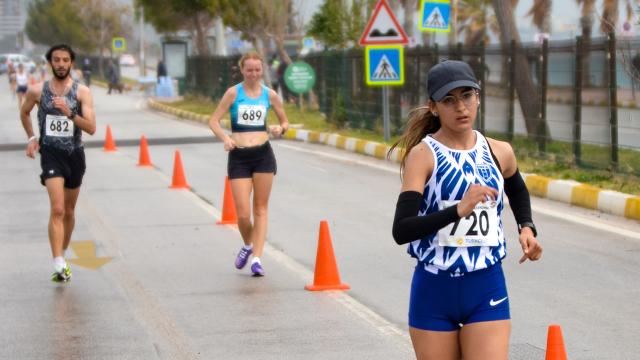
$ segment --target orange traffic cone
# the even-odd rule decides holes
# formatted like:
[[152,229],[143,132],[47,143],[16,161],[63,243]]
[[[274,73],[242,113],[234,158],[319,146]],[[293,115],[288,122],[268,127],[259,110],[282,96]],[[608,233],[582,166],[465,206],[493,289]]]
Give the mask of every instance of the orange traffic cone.
[[546,355],[545,360],[567,360],[567,355],[565,349],[561,328],[559,325],[550,325],[548,328],[548,335],[547,342]]
[[141,136],[140,144],[139,159],[137,166],[151,167],[153,165],[151,161],[148,149],[148,144],[145,135]]
[[189,189],[189,185],[187,183],[186,178],[184,174],[184,171],[179,150],[176,150],[175,154],[174,163],[174,167],[172,183],[170,188],[175,189]]
[[237,216],[235,204],[233,197],[229,177],[228,179],[228,175],[225,179],[225,187],[223,197],[223,203],[222,216],[221,220],[220,220],[215,223],[222,225],[237,224]]
[[106,133],[106,137],[104,145],[104,151],[109,152],[113,152],[117,151],[116,145],[114,139],[113,140],[111,129],[109,125],[107,125]]
[[336,290],[345,290],[350,289],[350,285],[341,283],[336,261],[333,250],[330,232],[328,224],[326,220],[320,222],[319,236],[314,277],[314,283],[311,285],[306,285],[304,289],[311,291]]

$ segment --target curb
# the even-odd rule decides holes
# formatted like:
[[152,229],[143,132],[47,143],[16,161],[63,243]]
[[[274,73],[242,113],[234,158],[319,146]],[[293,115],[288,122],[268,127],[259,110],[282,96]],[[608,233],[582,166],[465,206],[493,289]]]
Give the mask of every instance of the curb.
[[[598,210],[602,212],[640,221],[640,197],[610,190],[606,190],[590,185],[571,180],[559,180],[534,174],[522,173],[523,177],[530,193],[535,196],[562,202],[589,209]],[[289,140],[294,140],[311,143],[328,145],[341,149],[385,160],[390,146],[376,142],[329,133],[293,128],[289,128],[283,138]],[[149,98],[148,106],[153,109],[174,115],[178,117],[205,123],[209,121],[209,116],[198,114],[184,110],[177,109]],[[395,149],[388,160],[399,163],[405,149]],[[224,118],[221,122],[223,127],[229,128],[229,120]]]

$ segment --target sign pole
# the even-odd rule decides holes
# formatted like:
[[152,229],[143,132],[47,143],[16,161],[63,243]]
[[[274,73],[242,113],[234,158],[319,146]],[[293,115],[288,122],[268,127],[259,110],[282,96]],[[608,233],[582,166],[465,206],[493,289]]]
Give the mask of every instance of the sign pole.
[[382,93],[383,117],[384,135],[384,141],[387,142],[390,140],[390,125],[389,102],[389,86],[382,86]]

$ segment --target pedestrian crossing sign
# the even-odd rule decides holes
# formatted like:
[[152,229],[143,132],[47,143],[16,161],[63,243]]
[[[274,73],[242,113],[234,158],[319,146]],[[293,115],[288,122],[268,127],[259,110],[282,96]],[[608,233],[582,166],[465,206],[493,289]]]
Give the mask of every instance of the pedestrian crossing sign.
[[367,85],[372,86],[404,85],[404,49],[402,45],[374,45],[365,47],[365,57],[366,79]]
[[121,52],[126,51],[126,39],[122,37],[116,37],[112,38],[112,50],[115,52]]
[[420,17],[421,20],[419,24],[420,30],[424,32],[450,32],[450,19],[451,7],[450,0],[421,0]]

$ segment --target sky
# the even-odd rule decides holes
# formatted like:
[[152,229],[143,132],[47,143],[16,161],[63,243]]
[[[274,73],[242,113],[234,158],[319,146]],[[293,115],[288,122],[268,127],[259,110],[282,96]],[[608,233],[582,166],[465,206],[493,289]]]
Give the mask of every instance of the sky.
[[[580,31],[579,19],[580,15],[580,11],[576,0],[554,0],[552,10],[552,28],[551,39],[564,39],[576,37]],[[538,31],[531,22],[531,17],[525,16],[531,7],[533,0],[520,0],[516,9],[516,20],[521,19],[518,24],[522,41],[532,41],[535,35]],[[319,9],[324,0],[294,0],[300,12],[307,23],[315,11]],[[602,4],[604,0],[596,0],[596,16],[602,15]],[[623,22],[627,15],[624,8],[624,1],[620,1],[620,18]],[[596,36],[600,33],[594,29],[594,35]],[[399,18],[402,14],[396,14]]]

